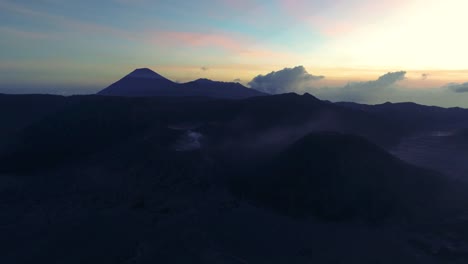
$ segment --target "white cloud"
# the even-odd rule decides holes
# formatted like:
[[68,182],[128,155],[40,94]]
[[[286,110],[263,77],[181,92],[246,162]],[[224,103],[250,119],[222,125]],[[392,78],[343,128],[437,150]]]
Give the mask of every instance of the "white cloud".
[[300,92],[311,85],[311,82],[320,80],[326,77],[322,76],[318,76],[309,74],[303,66],[299,66],[292,68],[285,68],[282,70],[272,72],[266,75],[259,75],[252,79],[249,83],[250,87],[257,90],[272,94],[277,94],[291,92]]

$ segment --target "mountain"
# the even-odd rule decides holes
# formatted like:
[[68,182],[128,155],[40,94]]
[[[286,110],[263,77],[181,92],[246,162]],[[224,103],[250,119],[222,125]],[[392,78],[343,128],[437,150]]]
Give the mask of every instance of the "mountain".
[[147,68],[141,68],[135,70],[129,74],[126,76],[130,78],[151,79],[161,80],[165,80],[169,81],[166,78]]
[[267,95],[263,93],[258,91],[244,86],[239,83],[229,82],[224,82],[214,81],[207,79],[200,79],[193,81],[181,85],[186,89],[191,91],[195,91],[196,95],[201,94],[204,96],[220,98],[244,98],[265,95]]
[[[438,173],[416,167],[391,156],[383,147],[405,138],[413,131],[388,117],[319,100],[311,95],[283,94],[234,100],[204,97],[195,97],[45,96],[0,96],[0,115],[6,120],[2,127],[8,130],[0,142],[0,243],[0,263],[298,263],[468,263],[467,188],[465,183],[455,183]],[[127,78],[165,80],[151,73],[137,74]],[[204,87],[213,81],[201,79],[194,82],[191,88]]]
[[[48,102],[56,99],[58,105],[48,113],[19,126],[8,122],[9,131],[18,130],[4,139],[4,146],[0,145],[0,172],[13,172],[17,170],[37,170],[83,159],[88,155],[104,151],[111,147],[146,134],[161,135],[174,134],[167,129],[173,127],[192,127],[204,135],[205,146],[217,152],[216,156],[226,158],[226,162],[235,164],[236,160],[258,155],[270,155],[312,131],[336,131],[360,135],[382,146],[392,145],[408,133],[405,128],[386,119],[364,112],[346,108],[322,101],[309,94],[301,96],[293,93],[279,95],[251,97],[243,100],[230,100],[205,97],[125,97],[107,96],[39,97],[34,105],[42,105],[41,101]],[[11,116],[21,117],[29,114],[30,109],[14,107],[17,105],[24,105],[34,99],[27,96],[19,97],[10,97],[17,103],[4,111]],[[199,80],[190,84],[192,90],[205,89],[207,83],[216,85],[215,81]],[[231,84],[236,89],[236,84]]]
[[212,81],[207,79],[199,79],[191,82],[179,84],[171,81],[147,68],[137,69],[120,80],[99,92],[98,95],[115,96],[140,97],[153,96],[178,96],[193,97],[191,96],[204,97],[237,99],[265,95],[267,95],[258,91],[246,87],[238,83]]
[[466,132],[468,127],[468,109],[463,109],[458,107],[446,108],[422,105],[410,102],[396,103],[386,103],[374,105],[359,104],[349,102],[343,103],[336,103],[344,107],[373,115],[395,123],[396,127],[403,128],[411,132],[392,148],[388,150],[395,155],[404,160],[413,164],[442,172],[448,177],[462,179],[467,179],[466,172],[468,169],[468,164],[464,161],[468,159],[467,142]]
[[314,132],[305,136],[289,146],[283,151],[261,166],[252,173],[245,173],[241,176],[235,177],[233,184],[235,191],[243,197],[248,197],[262,205],[278,210],[289,215],[302,216],[312,215],[321,219],[339,221],[358,219],[375,222],[390,218],[398,218],[413,219],[425,215],[436,207],[446,181],[440,174],[419,168],[406,163],[389,154],[384,150],[361,137],[353,135],[331,132]]
[[174,92],[172,88],[176,88],[177,84],[169,80],[147,68],[143,68],[141,69],[137,69],[132,72],[126,76],[98,93],[99,95],[118,96],[152,96],[156,95],[169,96]]
[[349,108],[374,114],[386,118],[394,120],[403,125],[416,130],[449,130],[466,127],[466,120],[468,120],[468,109],[458,107],[446,108],[434,106],[430,106],[422,105],[410,102],[394,103],[387,102],[387,103],[373,105],[361,104],[350,102],[339,102],[335,104]]

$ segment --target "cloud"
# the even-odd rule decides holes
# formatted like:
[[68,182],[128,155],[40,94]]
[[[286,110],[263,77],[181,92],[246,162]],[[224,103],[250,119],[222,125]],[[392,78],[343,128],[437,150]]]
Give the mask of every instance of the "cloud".
[[210,47],[208,48],[218,47],[230,51],[239,51],[243,49],[243,45],[241,41],[231,36],[226,35],[222,34],[208,33],[184,32],[171,31],[167,32],[163,32],[158,35],[157,42],[162,40],[168,42],[167,44],[172,45],[176,43],[182,44],[186,46],[194,48],[199,47]]
[[396,72],[388,72],[388,73],[381,76],[375,81],[371,81],[363,83],[369,86],[378,87],[382,88],[393,84],[404,79],[406,74],[406,71],[400,71]]
[[460,106],[467,107],[468,83],[454,83],[448,84],[442,87],[430,87],[422,89],[409,86],[411,82],[401,81],[406,79],[406,72],[400,71],[398,72],[392,72],[385,74],[373,81],[350,83],[343,87],[330,87],[310,89],[310,92],[321,99],[333,101],[349,101],[370,104],[376,104],[388,102],[413,102],[428,105],[435,105],[447,107]]
[[38,32],[30,31],[26,31],[10,27],[2,26],[0,26],[0,32],[2,35],[6,35],[4,34],[15,36],[20,38],[29,39],[36,39],[34,40],[43,39],[50,39],[54,37],[50,34]]
[[304,89],[311,86],[311,82],[320,80],[326,78],[323,76],[318,76],[309,74],[303,66],[299,66],[292,68],[285,68],[279,71],[274,71],[266,75],[259,75],[254,78],[248,83],[250,87],[257,90],[266,92],[272,94],[277,94],[291,92],[304,92]]
[[317,76],[308,73],[303,66],[298,66],[293,68],[288,68],[278,71],[274,71],[266,75],[259,75],[252,80],[249,84],[251,88],[273,94],[277,94],[290,92],[303,93],[307,92],[318,95],[330,100],[352,101],[359,102],[367,102],[387,96],[393,96],[397,93],[396,84],[400,81],[405,79],[406,71],[389,72],[381,76],[375,80],[363,82],[352,82],[343,87],[325,88],[318,88],[318,82],[326,77],[322,76]]
[[[121,29],[108,26],[70,18],[62,15],[46,12],[39,11],[35,9],[30,8],[25,5],[23,5],[7,1],[0,1],[0,9],[3,9],[15,14],[23,16],[27,18],[34,18],[41,22],[48,21],[64,28],[70,29],[74,31],[79,31],[88,34],[98,34],[100,35],[104,34],[108,36],[112,36],[124,39],[132,40],[136,40],[137,36],[133,32],[121,30]],[[36,34],[31,36],[37,37],[42,35]],[[47,35],[50,36],[51,32]],[[30,33],[24,33],[25,35]]]
[[457,83],[451,83],[446,86],[448,88],[452,91],[458,93],[463,93],[468,92],[468,82],[466,82],[461,84]]
[[340,88],[323,88],[318,91],[323,94],[328,98],[332,98],[336,100],[352,101],[357,102],[367,102],[375,100],[375,99],[393,96],[397,91],[394,86],[400,81],[405,79],[406,71],[398,71],[396,72],[389,72],[381,76],[377,80],[362,82],[355,82],[349,83],[345,86]]

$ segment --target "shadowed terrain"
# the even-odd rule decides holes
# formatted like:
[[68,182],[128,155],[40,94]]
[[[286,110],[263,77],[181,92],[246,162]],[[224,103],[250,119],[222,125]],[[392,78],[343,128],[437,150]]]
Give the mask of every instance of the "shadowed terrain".
[[[466,184],[442,173],[413,165],[390,154],[416,136],[447,127],[462,131],[466,110],[445,111],[438,120],[408,115],[387,114],[388,110],[375,112],[373,106],[345,105],[321,101],[311,95],[284,94],[235,100],[197,97],[35,96],[0,96],[7,103],[1,106],[13,116],[22,117],[22,122],[5,122],[0,149],[1,246],[7,252],[0,257],[1,263],[155,263],[311,263],[464,263],[468,260],[466,218]],[[464,131],[443,139],[456,145],[465,140]],[[403,119],[416,120],[422,122],[409,127]],[[447,126],[447,117],[455,120]],[[33,104],[37,109],[22,107]]]

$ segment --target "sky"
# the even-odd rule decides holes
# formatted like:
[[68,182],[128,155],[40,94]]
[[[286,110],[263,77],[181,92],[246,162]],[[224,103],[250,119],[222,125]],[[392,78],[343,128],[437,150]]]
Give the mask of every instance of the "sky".
[[[58,0],[0,0],[0,93],[55,93],[59,94],[92,93],[109,85],[136,68],[148,67],[174,81],[182,82],[203,78],[225,81],[237,81],[254,88],[279,92],[309,92],[329,100],[351,100],[367,103],[409,100],[428,104],[468,107],[468,36],[465,32],[468,1],[464,0],[258,0],[197,0],[84,0],[80,1]],[[282,89],[265,85],[282,75]]]

